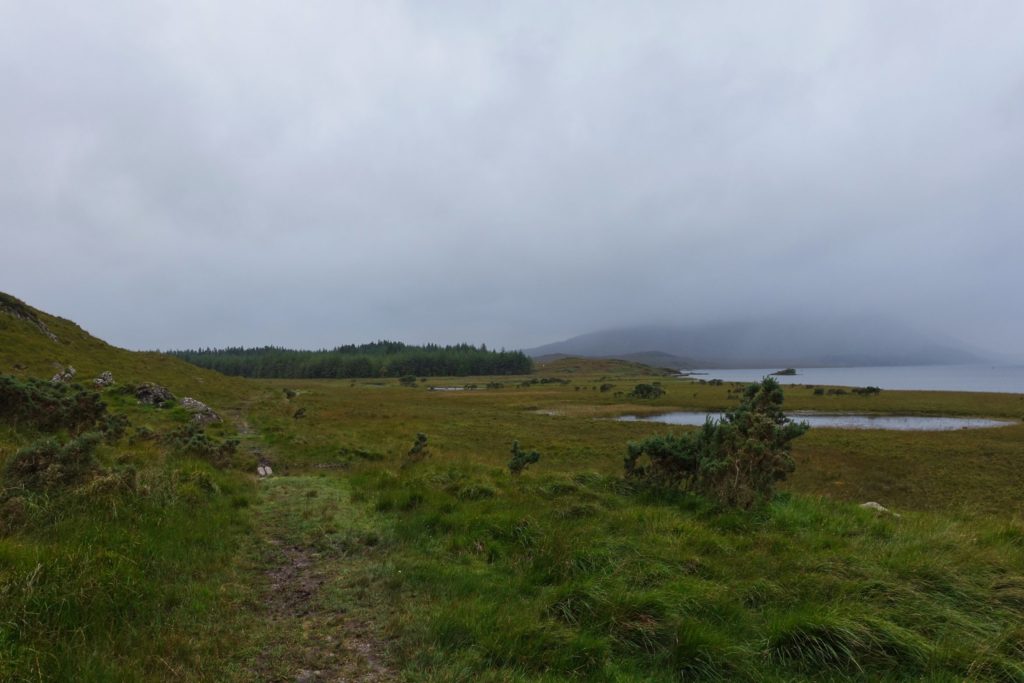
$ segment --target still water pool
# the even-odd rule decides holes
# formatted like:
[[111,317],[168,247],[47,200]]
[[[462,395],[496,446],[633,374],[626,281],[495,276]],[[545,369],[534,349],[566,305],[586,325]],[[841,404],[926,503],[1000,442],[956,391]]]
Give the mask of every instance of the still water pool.
[[[1014,422],[977,418],[908,416],[793,412],[788,414],[793,420],[806,422],[812,427],[823,428],[868,429],[906,431],[945,431],[999,427],[1010,425]],[[723,414],[694,411],[683,411],[655,415],[641,416],[629,415],[616,418],[621,421],[643,421],[679,425],[702,425],[708,417],[719,420]]]

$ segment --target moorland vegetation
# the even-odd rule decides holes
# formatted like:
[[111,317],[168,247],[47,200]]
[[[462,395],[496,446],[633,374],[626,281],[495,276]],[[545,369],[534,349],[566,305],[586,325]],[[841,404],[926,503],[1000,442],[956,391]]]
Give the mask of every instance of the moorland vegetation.
[[[97,341],[73,324],[22,304],[17,315],[0,314],[0,616],[0,680],[236,681],[309,679],[462,681],[895,680],[1024,680],[1024,515],[1021,508],[1024,396],[935,392],[815,393],[819,387],[787,386],[785,409],[1014,417],[1014,426],[939,434],[817,429],[804,433],[783,415],[781,390],[770,382],[752,387],[687,381],[630,363],[562,358],[521,377],[473,376],[474,391],[442,392],[400,378],[240,380],[163,355],[130,353]],[[226,421],[199,426],[179,401],[150,406],[124,387],[154,383],[211,405]],[[680,409],[730,412],[731,418],[696,429],[606,419]],[[765,466],[741,496],[720,495],[716,475],[752,454]],[[84,384],[55,385],[43,380],[72,363]],[[661,394],[642,398],[613,389],[659,385]],[[624,476],[623,461],[635,455],[646,476]],[[658,458],[677,481],[651,479]],[[88,381],[107,369],[116,380],[107,387]],[[857,505],[878,500],[900,516]],[[272,466],[274,476],[258,478],[256,464]]]

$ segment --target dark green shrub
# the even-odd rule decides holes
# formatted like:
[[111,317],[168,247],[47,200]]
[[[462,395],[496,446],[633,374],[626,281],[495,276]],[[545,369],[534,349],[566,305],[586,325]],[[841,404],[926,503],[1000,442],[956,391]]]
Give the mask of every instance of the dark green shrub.
[[428,442],[428,438],[426,434],[422,433],[417,433],[413,446],[410,449],[406,456],[406,460],[403,466],[419,462],[429,455]]
[[220,467],[229,465],[238,448],[239,443],[238,439],[229,439],[219,440],[206,434],[202,427],[192,422],[160,436],[161,441],[179,453],[203,458]]
[[52,384],[35,379],[20,380],[9,376],[0,376],[0,420],[16,426],[25,425],[42,431],[51,432],[66,429],[74,433],[79,433],[93,426],[105,412],[106,408],[98,393],[86,389],[80,385]]
[[6,484],[34,491],[45,491],[71,487],[84,481],[100,469],[93,453],[102,439],[99,433],[87,433],[64,443],[53,437],[39,440],[21,449],[4,464],[3,479]]
[[111,444],[117,443],[125,434],[130,424],[129,418],[122,414],[107,414],[100,422],[100,430],[106,443]]
[[[807,431],[808,425],[789,420],[782,412],[783,392],[778,383],[770,376],[759,383],[748,386],[739,407],[727,412],[721,420],[710,419],[697,431],[677,436],[658,436],[630,444],[624,464],[627,477],[643,480],[661,488],[692,490],[709,496],[726,505],[745,508],[772,497],[775,482],[785,479],[795,468],[789,453],[789,443]],[[641,456],[648,456],[648,465],[639,465]]]
[[521,450],[518,441],[514,441],[511,450],[511,458],[508,465],[511,474],[518,477],[526,467],[539,461],[540,456],[537,451],[532,451],[528,452]]
[[660,397],[665,393],[663,388],[657,384],[650,384],[642,383],[636,385],[633,391],[628,395],[633,398],[646,399],[654,399]]
[[600,385],[600,391],[603,392],[607,392],[614,388],[615,385],[610,383],[604,383]]
[[399,382],[404,386],[412,387],[416,385],[417,381],[417,376],[409,374],[411,375],[405,375],[399,378]]

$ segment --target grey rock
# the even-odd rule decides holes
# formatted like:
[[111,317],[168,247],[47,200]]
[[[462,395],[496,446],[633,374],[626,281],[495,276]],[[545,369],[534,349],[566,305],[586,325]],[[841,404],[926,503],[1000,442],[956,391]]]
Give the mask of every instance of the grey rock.
[[93,384],[97,387],[101,388],[111,386],[114,382],[113,374],[109,371],[103,371],[98,377],[93,380]]
[[71,382],[76,373],[75,368],[69,365],[55,374],[50,380],[52,384],[65,384]]
[[165,387],[152,383],[144,383],[136,389],[136,397],[140,403],[147,405],[163,406],[164,404],[175,400],[174,395]]
[[181,404],[186,410],[192,414],[191,421],[196,424],[203,426],[210,424],[217,423],[222,421],[221,417],[206,404],[198,400],[191,397],[182,397]]

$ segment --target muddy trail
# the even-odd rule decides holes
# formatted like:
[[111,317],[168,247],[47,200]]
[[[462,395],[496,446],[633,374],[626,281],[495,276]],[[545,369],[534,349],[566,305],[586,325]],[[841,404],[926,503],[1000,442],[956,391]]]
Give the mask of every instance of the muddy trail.
[[245,668],[253,680],[266,681],[379,683],[400,678],[388,659],[388,644],[381,624],[384,613],[367,587],[366,575],[379,560],[378,535],[361,510],[352,504],[346,481],[340,476],[318,476],[292,471],[282,465],[280,454],[270,451],[242,412],[231,416],[240,435],[240,447],[271,467],[274,474],[259,477],[259,503],[255,506],[250,568],[255,577],[252,610],[258,614],[256,630],[260,643]]

